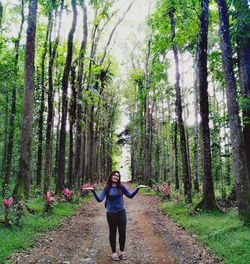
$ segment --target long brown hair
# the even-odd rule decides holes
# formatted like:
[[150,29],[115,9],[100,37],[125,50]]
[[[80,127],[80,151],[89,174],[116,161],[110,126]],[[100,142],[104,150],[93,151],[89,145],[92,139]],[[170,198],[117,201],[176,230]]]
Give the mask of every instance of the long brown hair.
[[112,176],[117,173],[119,174],[119,179],[117,183],[116,184],[117,189],[119,190],[120,194],[122,194],[122,189],[121,180],[121,176],[120,172],[116,170],[117,171],[112,171],[108,178],[106,182],[105,187],[106,188],[109,190],[112,186]]

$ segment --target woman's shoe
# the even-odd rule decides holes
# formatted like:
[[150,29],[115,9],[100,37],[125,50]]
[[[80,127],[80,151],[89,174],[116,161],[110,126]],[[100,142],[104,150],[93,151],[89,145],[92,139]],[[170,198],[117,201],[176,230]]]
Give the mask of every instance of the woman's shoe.
[[124,251],[119,253],[119,258],[122,260],[126,260],[127,259],[127,255]]
[[115,261],[119,261],[120,259],[117,253],[113,253],[111,256],[112,260]]

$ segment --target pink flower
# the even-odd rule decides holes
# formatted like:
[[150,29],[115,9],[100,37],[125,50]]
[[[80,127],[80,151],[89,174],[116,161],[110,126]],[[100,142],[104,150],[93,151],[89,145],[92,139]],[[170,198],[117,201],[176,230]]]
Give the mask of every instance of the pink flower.
[[50,204],[54,202],[54,198],[52,193],[49,191],[48,191],[44,197],[44,198],[47,204],[48,203]]
[[65,188],[63,192],[65,196],[70,197],[72,196],[73,192],[74,191],[67,189],[69,188]]
[[8,199],[4,198],[3,201],[4,206],[7,208],[11,207],[10,206],[13,202],[13,197],[12,196]]
[[162,189],[162,192],[166,194],[170,194],[170,186],[169,185],[165,185]]

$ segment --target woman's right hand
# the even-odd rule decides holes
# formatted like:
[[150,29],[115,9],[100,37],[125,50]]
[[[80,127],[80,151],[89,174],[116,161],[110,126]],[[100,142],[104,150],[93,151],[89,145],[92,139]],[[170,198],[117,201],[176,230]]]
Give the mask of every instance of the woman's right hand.
[[84,188],[82,189],[84,190],[96,190],[92,187],[86,187]]

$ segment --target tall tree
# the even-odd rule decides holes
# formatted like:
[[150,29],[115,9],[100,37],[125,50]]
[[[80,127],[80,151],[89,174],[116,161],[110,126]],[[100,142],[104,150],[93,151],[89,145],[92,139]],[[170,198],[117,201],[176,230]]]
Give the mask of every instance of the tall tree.
[[83,13],[83,39],[81,45],[79,57],[78,69],[77,80],[77,103],[76,130],[75,149],[74,172],[74,178],[78,186],[80,186],[80,180],[82,173],[83,167],[84,143],[82,130],[83,124],[83,108],[82,104],[83,80],[83,76],[84,62],[86,50],[88,33],[87,16],[87,11],[86,6],[84,3],[82,7]]
[[[7,145],[6,162],[4,166],[4,171],[3,192],[3,196],[5,195],[5,191],[8,186],[11,168],[12,160],[13,144],[15,128],[14,122],[15,124],[16,108],[16,92],[17,94],[16,88],[17,84],[15,82],[13,85],[12,91],[12,95],[11,110],[9,120],[9,130],[8,134]],[[22,33],[24,21],[24,0],[22,0],[21,3],[21,21],[18,35],[17,39],[15,43],[15,67],[18,72],[19,51],[20,45],[20,41]]]
[[33,110],[33,102],[34,82],[35,66],[34,68],[35,46],[36,25],[37,15],[37,0],[29,0],[29,7],[28,22],[26,42],[25,55],[25,81],[24,88],[23,105],[22,116],[21,135],[20,152],[19,167],[17,183],[14,190],[14,194],[20,196],[21,198],[24,194],[27,198],[29,196],[30,180],[31,176],[32,146],[32,138]]
[[59,14],[59,20],[57,34],[54,45],[53,47],[52,33],[52,29],[53,23],[51,23],[50,33],[49,40],[49,56],[48,79],[48,109],[46,129],[46,140],[45,157],[44,180],[44,194],[46,194],[49,189],[50,179],[51,179],[52,165],[52,148],[51,144],[52,138],[53,116],[54,106],[54,86],[53,77],[54,63],[57,52],[58,45],[59,45],[61,29],[62,19],[62,14],[64,6],[64,0],[61,0],[61,2]]
[[62,108],[61,125],[60,129],[59,148],[58,164],[60,164],[57,171],[56,189],[56,193],[60,193],[63,189],[65,173],[65,160],[66,128],[67,116],[68,94],[68,85],[69,75],[71,67],[73,52],[73,40],[77,22],[77,15],[76,0],[71,0],[71,2],[73,13],[72,25],[68,36],[67,53],[66,61],[64,69],[64,71],[62,79]]
[[187,148],[185,131],[182,114],[182,102],[181,95],[180,80],[179,59],[178,51],[177,46],[175,42],[175,23],[174,16],[175,10],[173,7],[169,14],[171,26],[172,48],[173,49],[175,64],[175,77],[176,83],[175,81],[176,101],[176,112],[179,130],[180,134],[182,163],[183,174],[184,188],[184,192],[186,200],[186,202],[190,203],[192,202],[191,193],[191,185],[190,180],[188,159]]
[[240,81],[241,92],[244,100],[243,103],[243,133],[244,141],[246,148],[246,153],[248,168],[248,173],[250,177],[250,116],[250,39],[249,35],[250,29],[250,14],[249,5],[247,0],[238,0],[240,1],[235,1],[237,30],[238,54],[239,59]]
[[45,64],[46,58],[48,50],[48,41],[51,28],[52,18],[52,12],[53,8],[52,5],[52,1],[50,1],[49,10],[47,27],[46,34],[43,46],[43,51],[41,61],[41,89],[40,106],[38,122],[38,145],[37,156],[36,185],[39,186],[41,185],[41,179],[43,159],[43,136],[44,118],[45,98],[45,88],[46,90],[45,83],[45,69],[46,71]]
[[69,155],[68,160],[67,185],[71,187],[73,184],[73,167],[74,151],[73,142],[74,140],[73,129],[76,118],[76,71],[74,63],[71,67],[71,77],[70,81],[71,87],[71,94],[69,104]]
[[227,5],[226,0],[217,0],[219,12],[220,22],[220,43],[222,52],[222,56],[225,79],[228,112],[229,116],[230,132],[232,151],[234,166],[234,170],[236,178],[236,191],[238,207],[238,210],[241,217],[246,223],[250,223],[250,182],[248,172],[246,156],[243,137],[242,133],[238,107],[237,97],[236,90],[236,83],[233,68],[232,52],[230,39],[229,28],[229,18]]
[[144,156],[144,164],[143,175],[144,181],[148,181],[151,176],[151,168],[152,170],[151,163],[152,142],[151,125],[151,117],[149,95],[150,84],[149,75],[149,65],[151,46],[151,40],[149,40],[148,43],[145,66],[145,71],[144,76],[145,74],[144,80],[145,80],[144,84],[145,88],[144,111],[144,142],[143,146]]
[[207,210],[211,210],[216,208],[215,198],[214,191],[212,173],[211,153],[210,140],[209,115],[208,92],[207,93],[208,85],[207,78],[208,74],[207,65],[208,34],[208,0],[201,0],[201,8],[200,25],[200,29],[198,43],[197,66],[197,71],[200,104],[201,127],[202,145],[202,162],[203,184],[203,198],[200,204],[200,206]]

